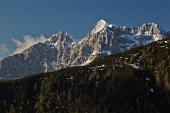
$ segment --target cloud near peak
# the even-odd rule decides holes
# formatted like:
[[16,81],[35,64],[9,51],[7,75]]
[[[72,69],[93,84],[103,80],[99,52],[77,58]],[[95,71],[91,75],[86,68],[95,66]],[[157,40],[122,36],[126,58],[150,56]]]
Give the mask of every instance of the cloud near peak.
[[29,48],[31,46],[40,42],[45,42],[47,39],[42,35],[39,36],[41,37],[32,37],[28,35],[27,35],[23,36],[23,38],[24,40],[22,42],[16,39],[12,38],[12,41],[16,44],[16,48],[13,52],[12,55],[23,52],[24,50]]
[[1,44],[3,45],[0,45],[0,60],[3,58],[8,54],[9,54],[9,51],[5,44]]

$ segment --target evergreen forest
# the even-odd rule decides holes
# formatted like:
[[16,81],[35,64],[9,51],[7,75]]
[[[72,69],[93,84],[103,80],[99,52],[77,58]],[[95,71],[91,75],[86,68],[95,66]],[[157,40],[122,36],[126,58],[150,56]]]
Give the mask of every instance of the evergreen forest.
[[132,49],[118,54],[100,57],[95,60],[89,64],[85,66],[81,66],[71,67],[52,72],[37,74],[28,76],[20,79],[8,81],[0,81],[0,113],[170,113],[170,44],[170,39],[169,38],[157,41],[151,43],[147,45]]

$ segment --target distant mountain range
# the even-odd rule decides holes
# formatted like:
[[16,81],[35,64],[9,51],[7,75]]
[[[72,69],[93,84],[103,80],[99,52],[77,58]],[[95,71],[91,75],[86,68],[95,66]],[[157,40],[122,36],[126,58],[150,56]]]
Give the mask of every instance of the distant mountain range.
[[25,76],[34,74],[39,73],[50,72],[64,68],[69,67],[85,65],[91,62],[98,57],[104,56],[105,55],[109,55],[121,52],[140,46],[145,45],[154,41],[160,40],[165,38],[170,37],[170,32],[165,32],[158,24],[152,23],[144,24],[137,28],[133,27],[123,27],[112,24],[109,24],[103,20],[99,20],[94,27],[90,33],[79,42],[66,32],[59,32],[53,35],[47,40],[43,43],[38,43],[23,51],[22,53],[13,55],[3,59],[0,62],[0,80],[8,79],[7,80],[13,79],[17,79]]

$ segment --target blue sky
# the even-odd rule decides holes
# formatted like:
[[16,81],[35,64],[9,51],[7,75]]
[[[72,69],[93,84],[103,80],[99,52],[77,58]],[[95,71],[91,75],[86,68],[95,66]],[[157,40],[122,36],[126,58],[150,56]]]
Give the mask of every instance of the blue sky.
[[41,34],[46,38],[48,38],[53,34],[57,33],[59,31],[66,31],[74,37],[77,38],[82,38],[86,36],[88,32],[90,32],[93,27],[98,20],[103,19],[109,23],[123,26],[127,26],[131,27],[132,26],[137,27],[144,23],[154,22],[162,26],[165,31],[170,31],[170,5],[169,7],[170,1],[168,0],[104,0],[46,0],[0,0],[0,59],[7,56],[12,54],[16,50],[20,43],[26,43],[23,37],[28,35],[37,41]]

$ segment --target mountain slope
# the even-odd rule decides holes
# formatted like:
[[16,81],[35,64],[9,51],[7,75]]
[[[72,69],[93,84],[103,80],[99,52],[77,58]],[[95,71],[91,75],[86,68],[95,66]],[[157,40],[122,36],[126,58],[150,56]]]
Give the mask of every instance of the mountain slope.
[[122,52],[126,50],[140,46],[145,45],[151,42],[163,39],[169,36],[170,33],[163,31],[161,27],[154,23],[144,24],[137,28],[131,27],[131,28],[114,25],[106,23],[104,20],[99,20],[94,27],[94,29],[85,37],[81,41],[77,43],[73,37],[66,32],[60,32],[51,36],[45,43],[39,43],[32,46],[26,50],[19,54],[14,55],[6,58],[0,61],[0,75],[1,79],[16,79],[28,75],[45,72],[50,72],[64,68],[68,67],[84,65],[88,64],[92,61],[98,57],[117,53]]
[[77,112],[86,113],[98,113],[109,112],[113,113],[118,112],[151,113],[151,112],[158,113],[170,113],[170,100],[169,102],[170,96],[170,68],[170,39],[165,39],[153,43],[126,51],[122,53],[102,57],[98,58],[92,62],[88,65],[84,66],[71,67],[53,72],[48,73],[44,73],[26,77],[21,79],[10,81],[6,81],[0,82],[0,103],[0,112],[23,112],[25,111],[34,113],[35,112],[53,112],[57,113],[62,112],[69,112],[73,113]]

